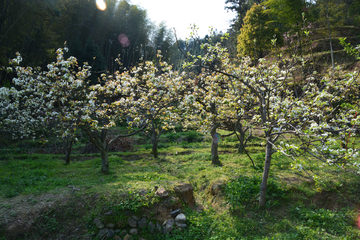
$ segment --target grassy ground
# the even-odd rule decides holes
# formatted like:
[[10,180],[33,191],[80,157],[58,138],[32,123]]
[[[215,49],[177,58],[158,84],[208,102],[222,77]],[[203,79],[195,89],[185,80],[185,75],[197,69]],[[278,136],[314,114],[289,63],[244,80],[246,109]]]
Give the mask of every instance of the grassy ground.
[[[360,178],[333,167],[326,166],[318,162],[305,161],[309,175],[315,176],[315,181],[303,172],[292,169],[292,160],[281,155],[274,155],[271,170],[266,208],[258,209],[257,202],[264,158],[261,136],[250,143],[248,150],[255,163],[255,169],[246,154],[242,155],[237,153],[237,140],[233,137],[221,139],[219,148],[222,167],[211,166],[210,151],[210,138],[191,132],[174,134],[169,133],[163,136],[159,159],[153,159],[150,153],[150,144],[144,140],[135,139],[143,145],[135,144],[133,152],[114,152],[110,154],[110,173],[105,175],[100,172],[101,163],[99,154],[80,154],[83,143],[78,143],[72,156],[73,162],[69,165],[64,165],[64,155],[38,153],[34,149],[41,148],[39,141],[25,141],[8,145],[0,149],[0,220],[0,239],[81,239],[94,233],[95,228],[91,220],[107,211],[121,212],[126,211],[140,212],[144,209],[153,214],[151,208],[161,201],[154,197],[154,186],[163,186],[170,189],[175,182],[190,182],[194,187],[194,193],[197,204],[203,206],[205,210],[200,213],[186,207],[189,225],[188,230],[169,236],[156,236],[143,233],[145,239],[309,239],[360,239],[360,233],[357,224],[359,212]],[[211,195],[211,185],[218,183],[226,183],[220,192]],[[10,230],[17,229],[17,235]],[[146,194],[138,194],[146,189]]]

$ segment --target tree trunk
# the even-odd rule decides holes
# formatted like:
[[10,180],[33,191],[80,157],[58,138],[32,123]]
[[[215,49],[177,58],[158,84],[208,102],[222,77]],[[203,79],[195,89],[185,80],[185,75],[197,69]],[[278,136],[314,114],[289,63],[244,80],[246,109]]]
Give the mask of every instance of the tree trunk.
[[221,163],[219,159],[218,152],[218,148],[219,136],[216,131],[217,126],[214,126],[211,131],[212,140],[211,151],[211,156],[212,164],[215,165],[221,165]]
[[239,139],[239,145],[238,152],[239,154],[243,154],[245,149],[244,143],[245,139],[245,133],[243,131],[239,131],[239,136],[238,141]]
[[71,139],[69,140],[65,140],[65,160],[66,164],[70,164],[70,157],[72,149],[73,140]]
[[102,164],[101,171],[104,173],[108,173],[109,169],[108,153],[108,151],[101,151],[101,160]]
[[260,188],[260,194],[259,203],[260,207],[264,207],[266,199],[267,182],[270,170],[271,159],[272,153],[272,146],[268,141],[270,140],[267,140],[266,147],[266,151],[265,162],[262,180]]
[[333,72],[332,74],[332,78],[334,75],[335,66],[334,63],[334,58],[333,54],[332,41],[331,30],[329,18],[328,6],[328,2],[326,0],[326,13],[328,28],[329,32],[330,46],[331,55],[332,67]]
[[158,158],[158,151],[157,146],[158,142],[155,140],[154,139],[152,147],[152,151],[154,158]]

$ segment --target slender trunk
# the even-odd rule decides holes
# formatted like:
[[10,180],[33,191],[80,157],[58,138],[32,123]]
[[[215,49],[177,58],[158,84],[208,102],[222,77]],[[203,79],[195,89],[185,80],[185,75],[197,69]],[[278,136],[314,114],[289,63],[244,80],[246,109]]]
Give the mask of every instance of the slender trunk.
[[152,151],[154,158],[158,158],[158,151],[157,146],[158,142],[155,140],[154,139],[152,147]]
[[244,143],[245,139],[245,134],[242,130],[240,131],[239,132],[239,139],[238,137],[239,142],[239,146],[238,151],[239,154],[243,154],[245,149]]
[[101,160],[102,164],[101,171],[104,173],[108,173],[109,169],[108,153],[108,151],[104,150],[106,151],[101,151]]
[[73,140],[71,139],[69,140],[65,140],[65,160],[66,164],[70,164],[70,157],[72,149]]
[[269,142],[269,139],[267,139],[266,147],[266,151],[265,162],[262,180],[260,188],[260,194],[259,203],[260,207],[264,207],[266,199],[267,182],[270,170],[271,159],[272,153],[272,146]]
[[217,127],[215,126],[214,126],[211,131],[212,140],[211,151],[211,156],[212,164],[215,165],[221,165],[221,163],[219,159],[218,150],[219,136],[216,131]]

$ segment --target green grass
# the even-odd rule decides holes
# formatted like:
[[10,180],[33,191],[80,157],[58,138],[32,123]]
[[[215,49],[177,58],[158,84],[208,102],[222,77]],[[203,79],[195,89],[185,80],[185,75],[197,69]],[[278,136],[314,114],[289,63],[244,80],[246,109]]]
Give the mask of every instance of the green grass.
[[[273,155],[269,182],[267,203],[265,209],[260,209],[257,204],[263,164],[265,154],[261,145],[262,138],[255,138],[249,142],[248,151],[255,163],[255,169],[246,154],[241,155],[237,153],[237,143],[234,137],[223,139],[219,146],[221,167],[211,165],[210,145],[209,138],[192,132],[173,135],[169,133],[165,134],[162,141],[168,145],[160,150],[160,155],[158,159],[153,158],[146,144],[136,146],[137,150],[133,152],[111,152],[109,157],[110,171],[107,175],[100,172],[101,162],[99,154],[79,154],[75,152],[72,156],[73,161],[68,165],[64,164],[63,155],[47,154],[29,154],[21,149],[29,147],[37,147],[36,143],[29,141],[9,146],[0,150],[1,155],[0,166],[0,198],[5,201],[0,207],[0,211],[9,211],[13,208],[6,200],[16,197],[39,196],[45,193],[61,194],[69,185],[81,189],[73,194],[73,198],[64,205],[44,213],[38,218],[40,229],[46,229],[47,234],[64,231],[64,226],[76,224],[86,226],[89,233],[96,230],[91,223],[95,217],[107,210],[117,212],[119,220],[125,210],[140,212],[143,207],[147,208],[160,201],[154,195],[154,186],[163,186],[171,190],[171,186],[177,182],[190,182],[194,187],[194,194],[198,203],[205,207],[205,211],[200,213],[186,208],[189,226],[187,230],[167,236],[144,235],[145,239],[300,239],[360,239],[360,231],[356,228],[357,223],[360,189],[360,178],[335,167],[324,166],[321,162],[300,159],[311,176],[293,168],[294,162],[285,156],[277,154]],[[209,189],[216,180],[227,182],[222,191],[215,197],[210,194]],[[147,190],[146,196],[138,193],[143,189]],[[36,205],[36,201],[32,197],[29,203]],[[76,208],[76,216],[72,216]],[[309,179],[315,176],[314,180]]]

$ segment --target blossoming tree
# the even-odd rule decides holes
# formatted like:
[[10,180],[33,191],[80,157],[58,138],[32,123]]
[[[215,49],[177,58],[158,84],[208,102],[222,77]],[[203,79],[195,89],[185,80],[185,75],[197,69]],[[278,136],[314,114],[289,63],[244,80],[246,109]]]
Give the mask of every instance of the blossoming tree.
[[[360,173],[360,165],[357,161],[358,149],[349,148],[340,150],[337,143],[342,142],[341,135],[348,134],[353,135],[356,127],[360,122],[360,118],[357,114],[359,106],[355,104],[349,104],[345,101],[359,87],[360,79],[358,72],[343,74],[338,74],[336,79],[324,76],[317,78],[310,74],[303,76],[303,81],[298,85],[301,89],[300,93],[295,93],[292,87],[294,83],[293,66],[288,64],[271,63],[260,58],[258,66],[252,66],[250,60],[246,58],[232,62],[226,54],[226,50],[218,44],[211,47],[211,51],[203,56],[192,56],[188,54],[190,61],[188,65],[194,67],[200,67],[214,73],[212,77],[218,78],[222,76],[227,79],[226,88],[232,89],[232,99],[237,99],[237,105],[245,111],[245,115],[252,115],[252,125],[262,130],[266,139],[264,168],[260,192],[259,205],[264,207],[266,198],[267,182],[270,171],[272,153],[280,152],[294,159],[294,165],[304,171],[298,156],[303,155],[307,158],[313,157],[330,164],[334,164],[349,171]],[[219,93],[208,92],[209,98],[216,98]],[[243,106],[253,106],[248,108]]]

